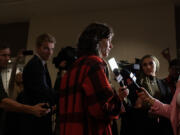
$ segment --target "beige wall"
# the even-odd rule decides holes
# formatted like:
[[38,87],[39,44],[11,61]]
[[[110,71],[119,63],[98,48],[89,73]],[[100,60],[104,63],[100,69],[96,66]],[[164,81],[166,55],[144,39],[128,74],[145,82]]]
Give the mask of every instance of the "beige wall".
[[[111,53],[110,57],[112,56],[119,60],[127,60],[134,63],[134,57],[140,58],[146,54],[152,54],[156,56],[160,61],[161,65],[161,69],[159,75],[161,77],[167,76],[167,71],[168,66],[166,61],[161,55],[161,51],[169,46],[173,59],[176,55],[175,44],[176,44],[175,37],[174,6],[170,4],[164,4],[159,5],[151,5],[127,6],[123,6],[118,9],[114,10],[109,10],[89,12],[70,13],[53,15],[47,15],[35,16],[31,18],[29,34],[28,41],[28,49],[34,49],[35,37],[44,32],[48,32],[56,37],[57,41],[56,47],[54,53],[54,57],[62,47],[69,45],[75,45],[77,41],[78,36],[85,26],[94,21],[104,22],[108,24],[113,27],[115,34],[113,41],[114,47]],[[56,71],[53,65],[49,61],[49,66],[52,77],[53,83],[56,77]]]

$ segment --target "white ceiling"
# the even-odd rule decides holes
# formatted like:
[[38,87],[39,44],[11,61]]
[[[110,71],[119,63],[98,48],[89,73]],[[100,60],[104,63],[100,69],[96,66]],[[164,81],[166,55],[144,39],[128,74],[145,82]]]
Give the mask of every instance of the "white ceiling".
[[32,16],[40,14],[59,14],[67,12],[80,12],[98,10],[112,9],[116,9],[121,7],[125,5],[129,5],[148,4],[159,3],[159,4],[168,2],[177,4],[180,3],[180,0],[87,0],[38,0],[0,0],[0,23],[10,22],[14,20],[18,21],[27,20]]

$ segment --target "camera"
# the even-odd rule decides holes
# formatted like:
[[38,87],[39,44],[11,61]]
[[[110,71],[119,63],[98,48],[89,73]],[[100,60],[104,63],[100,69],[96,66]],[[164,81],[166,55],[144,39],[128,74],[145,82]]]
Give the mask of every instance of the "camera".
[[139,76],[140,68],[140,59],[136,58],[135,59],[135,63],[129,63],[128,61],[120,60],[118,63],[119,68],[124,69],[128,71],[133,73],[135,76]]
[[[77,58],[77,49],[70,46],[68,46],[66,47],[61,49],[57,56],[53,58],[53,62],[52,63],[56,65],[54,66],[60,70],[66,70],[70,68],[68,67],[71,67],[73,63],[74,63]],[[63,61],[66,61],[66,63],[65,67],[62,67],[58,65]]]

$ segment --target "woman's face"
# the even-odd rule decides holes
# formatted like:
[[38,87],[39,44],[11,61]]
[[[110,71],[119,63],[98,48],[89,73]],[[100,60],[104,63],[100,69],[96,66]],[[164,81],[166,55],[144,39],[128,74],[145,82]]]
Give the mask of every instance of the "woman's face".
[[112,37],[103,39],[99,42],[100,52],[100,56],[103,57],[107,57],[109,55],[110,51],[113,47],[112,42],[111,44]]
[[145,58],[142,63],[142,68],[145,75],[154,76],[156,76],[156,65],[153,59],[151,58]]

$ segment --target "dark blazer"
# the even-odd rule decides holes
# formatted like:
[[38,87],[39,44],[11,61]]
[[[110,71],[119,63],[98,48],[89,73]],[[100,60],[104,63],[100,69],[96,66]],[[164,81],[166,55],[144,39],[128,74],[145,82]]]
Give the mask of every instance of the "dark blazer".
[[[34,105],[38,103],[49,103],[50,105],[51,106],[55,104],[54,97],[54,91],[51,86],[51,81],[49,75],[50,74],[46,71],[44,66],[38,56],[35,55],[26,65],[24,68],[23,73],[23,78],[24,90],[23,99],[25,104]],[[51,119],[52,113],[49,113],[49,114],[40,118],[36,117],[32,115],[24,115],[24,116],[21,120],[21,130],[19,134],[22,135],[41,135],[39,134],[46,135],[52,135],[52,117]]]
[[49,76],[49,73],[46,73],[44,66],[38,56],[35,55],[27,64],[24,68],[23,73],[23,81],[24,87],[25,103],[27,103],[33,105],[38,103],[45,102],[49,103],[50,105],[54,105],[54,91],[52,88],[51,84],[51,80]]

